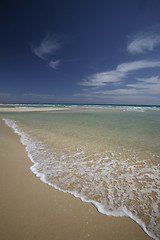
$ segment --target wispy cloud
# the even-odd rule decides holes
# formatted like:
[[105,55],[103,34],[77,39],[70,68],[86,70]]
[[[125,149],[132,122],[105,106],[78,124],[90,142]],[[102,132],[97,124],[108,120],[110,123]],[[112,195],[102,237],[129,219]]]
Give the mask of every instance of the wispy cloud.
[[[149,104],[160,104],[160,76],[158,73],[160,66],[160,60],[145,59],[143,60],[133,61],[121,63],[114,68],[107,71],[99,72],[93,74],[87,77],[80,82],[79,85],[84,86],[83,91],[84,92],[80,92],[75,96],[82,97],[85,99],[94,99],[98,102],[122,103]],[[136,37],[132,38],[127,47],[127,51],[131,54],[139,54],[145,53],[149,51],[154,51],[160,44],[160,35],[152,31],[152,32],[139,35]],[[149,74],[149,77],[146,75]]]
[[128,88],[132,89],[136,90],[136,93],[148,95],[160,95],[160,77],[158,76],[152,76],[154,77],[146,78],[139,78],[136,80],[138,81],[133,84],[127,84],[126,87],[130,87]]
[[84,86],[97,87],[105,86],[106,85],[117,84],[125,80],[125,79],[130,73],[143,69],[147,68],[151,68],[160,67],[160,61],[152,61],[142,60],[140,61],[136,61],[125,63],[119,64],[116,68],[115,70],[97,73],[90,76],[79,84]]
[[47,35],[38,45],[32,45],[31,48],[34,54],[38,57],[47,62],[48,66],[55,70],[60,66],[61,61],[58,59],[54,60],[50,60],[50,58],[52,58],[56,56],[57,51],[61,49],[62,47],[62,45],[57,36],[51,36]]
[[84,99],[84,101],[90,99],[91,99],[92,104],[94,101],[101,103],[114,103],[139,104],[160,104],[160,83],[150,83],[144,82],[150,80],[145,78],[143,84],[140,80],[138,83],[138,81],[134,84],[124,84],[121,88],[111,89],[98,89],[100,90],[93,89],[87,92],[82,93],[78,93],[75,95]]
[[49,62],[49,66],[54,69],[57,69],[59,66],[61,62],[60,60],[54,60],[56,61],[51,61]]
[[86,79],[78,84],[84,86],[99,87],[104,86],[108,84],[119,82],[121,78],[123,78],[125,76],[124,73],[118,72],[115,70],[111,71],[109,71],[97,73],[90,76]]
[[131,40],[127,47],[128,52],[132,54],[144,53],[148,51],[153,51],[159,44],[160,46],[160,36],[159,34],[147,33],[148,34],[143,34],[138,36]]
[[136,84],[127,84],[123,86],[123,88],[116,89],[110,90],[103,90],[95,91],[96,94],[101,94],[109,96],[113,95],[120,96],[130,96],[128,95],[137,96],[146,96],[153,95],[151,96],[159,95],[160,93],[160,82],[158,83],[149,83],[142,82],[144,83],[138,82],[134,83]]
[[148,83],[156,84],[160,84],[160,76],[152,76],[154,77],[146,78],[137,78],[137,80]]
[[37,46],[32,46],[32,49],[35,55],[39,57],[45,61],[47,56],[55,54],[55,52],[61,48],[61,46],[60,42],[59,42],[57,37],[53,36],[49,36],[45,37]]
[[80,94],[83,98],[87,98],[92,96],[94,99],[98,99],[105,102],[105,101],[113,103],[121,102],[119,103],[146,104],[160,104],[160,77],[158,76],[152,76],[154,77],[146,78],[136,78],[135,83],[129,84],[127,82],[123,84],[120,88],[110,89],[102,88],[95,90],[97,89],[92,89],[92,90],[85,93]]

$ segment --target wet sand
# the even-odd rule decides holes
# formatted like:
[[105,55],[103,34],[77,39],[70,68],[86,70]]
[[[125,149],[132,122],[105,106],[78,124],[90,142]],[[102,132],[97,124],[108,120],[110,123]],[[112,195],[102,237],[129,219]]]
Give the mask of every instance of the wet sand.
[[13,130],[6,126],[4,122],[0,120],[0,239],[3,240],[52,240],[83,240],[87,239],[94,240],[147,240],[151,239],[136,223],[127,217],[112,217],[100,214],[92,204],[85,203],[69,194],[61,192],[46,184],[40,181],[29,169],[32,164],[28,157],[24,146],[19,141],[19,137],[13,131]]

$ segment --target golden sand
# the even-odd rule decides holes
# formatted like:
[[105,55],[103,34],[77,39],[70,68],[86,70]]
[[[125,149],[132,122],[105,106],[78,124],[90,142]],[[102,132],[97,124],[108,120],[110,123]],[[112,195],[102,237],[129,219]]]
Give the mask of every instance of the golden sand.
[[84,240],[88,239],[93,240],[147,240],[152,239],[147,236],[139,226],[130,219],[126,217],[109,217],[98,212],[95,207],[90,204],[83,202],[69,194],[61,192],[40,181],[29,169],[32,164],[27,156],[24,146],[20,143],[19,138],[10,128],[6,126],[4,122],[0,120],[0,193],[0,239],[5,240]]

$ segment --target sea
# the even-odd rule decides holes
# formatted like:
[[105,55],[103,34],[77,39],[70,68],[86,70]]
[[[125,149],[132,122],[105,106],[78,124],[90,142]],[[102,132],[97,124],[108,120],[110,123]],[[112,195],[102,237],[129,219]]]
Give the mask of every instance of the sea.
[[[33,164],[30,169],[42,181],[61,191],[69,193],[83,201],[92,203],[100,213],[113,216],[128,216],[141,226],[144,231],[151,237],[156,240],[160,239],[160,106],[137,106],[115,105],[106,105],[44,104],[13,104],[6,107],[20,108],[39,107],[39,112],[1,112],[1,108],[5,107],[0,105],[0,118],[20,136],[21,143],[25,145],[28,155]],[[41,107],[47,107],[62,108],[62,110],[48,111],[41,111]]]

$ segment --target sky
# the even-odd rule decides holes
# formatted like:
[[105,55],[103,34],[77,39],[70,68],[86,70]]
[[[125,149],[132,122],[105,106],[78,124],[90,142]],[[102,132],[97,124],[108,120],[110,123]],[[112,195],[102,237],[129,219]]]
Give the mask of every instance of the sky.
[[0,11],[0,103],[77,103],[100,104],[121,104],[160,105],[160,0],[50,0],[2,1]]

